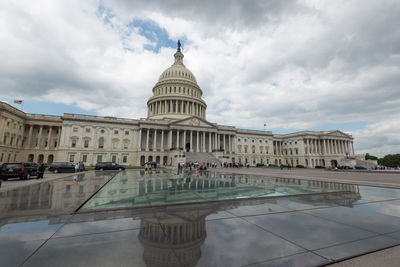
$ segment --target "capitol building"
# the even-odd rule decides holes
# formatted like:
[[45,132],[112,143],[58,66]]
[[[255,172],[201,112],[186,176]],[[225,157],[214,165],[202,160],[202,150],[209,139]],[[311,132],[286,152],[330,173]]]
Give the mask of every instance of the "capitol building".
[[317,166],[332,167],[339,165],[357,165],[362,158],[355,156],[352,136],[341,131],[304,131],[285,134],[274,134],[268,131],[238,129],[234,126],[222,125],[207,121],[206,116],[207,103],[203,100],[203,93],[194,75],[183,63],[184,56],[179,46],[174,56],[174,63],[162,73],[152,89],[153,94],[147,102],[148,109],[147,118],[131,119],[103,116],[94,116],[65,113],[61,116],[30,114],[19,110],[4,102],[0,102],[0,163],[12,161],[55,162],[82,162],[89,166],[99,162],[110,161],[126,165],[137,166],[149,161],[157,162],[163,165],[173,165],[183,161],[216,162],[235,162],[252,165],[261,164],[279,164],[301,165],[312,168]]

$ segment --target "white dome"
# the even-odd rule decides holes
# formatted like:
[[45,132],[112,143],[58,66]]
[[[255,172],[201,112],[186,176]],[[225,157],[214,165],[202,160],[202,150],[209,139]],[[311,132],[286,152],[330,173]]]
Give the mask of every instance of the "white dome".
[[158,81],[163,81],[169,79],[184,79],[189,80],[197,84],[196,78],[195,77],[192,72],[188,69],[186,67],[183,63],[183,54],[179,51],[178,51],[174,54],[175,60],[175,61],[173,65],[165,70],[160,76]]

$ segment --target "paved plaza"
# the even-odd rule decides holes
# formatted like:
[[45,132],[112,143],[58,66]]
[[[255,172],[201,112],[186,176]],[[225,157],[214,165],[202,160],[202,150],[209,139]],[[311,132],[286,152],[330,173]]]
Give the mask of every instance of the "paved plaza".
[[[117,173],[108,171],[50,175],[43,180],[7,181],[0,192],[0,257],[4,266],[89,266],[315,266],[331,264],[339,261],[338,266],[364,266],[368,263],[379,265],[398,262],[398,246],[400,242],[400,190],[396,188],[366,186],[355,183],[372,182],[372,174],[349,172],[332,172],[321,170],[286,170],[259,168],[239,169],[219,169],[206,172],[179,173],[175,170],[151,172],[132,170]],[[396,174],[380,174],[379,182],[396,185]],[[380,251],[371,259],[371,252]]]
[[293,169],[289,170],[286,168],[282,170],[278,168],[219,168],[215,170],[220,172],[231,173],[251,174],[258,175],[264,175],[269,176],[305,179],[311,179],[325,181],[330,181],[368,185],[400,188],[400,171],[369,171],[347,170],[330,171],[322,169]]

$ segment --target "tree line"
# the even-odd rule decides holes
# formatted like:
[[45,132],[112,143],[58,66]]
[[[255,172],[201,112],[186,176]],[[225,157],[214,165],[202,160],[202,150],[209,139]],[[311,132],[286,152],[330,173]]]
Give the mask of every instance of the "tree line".
[[388,167],[395,167],[400,166],[400,154],[390,154],[386,155],[382,158],[379,158],[368,153],[365,155],[365,159],[367,160],[369,159],[373,160],[377,160],[379,165],[385,166]]

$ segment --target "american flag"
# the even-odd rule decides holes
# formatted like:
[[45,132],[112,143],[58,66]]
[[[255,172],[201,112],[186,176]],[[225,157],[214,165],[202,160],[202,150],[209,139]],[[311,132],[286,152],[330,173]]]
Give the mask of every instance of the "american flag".
[[23,100],[14,100],[14,103],[17,104],[22,104],[23,102]]

